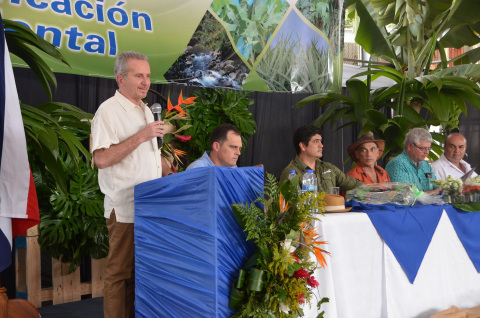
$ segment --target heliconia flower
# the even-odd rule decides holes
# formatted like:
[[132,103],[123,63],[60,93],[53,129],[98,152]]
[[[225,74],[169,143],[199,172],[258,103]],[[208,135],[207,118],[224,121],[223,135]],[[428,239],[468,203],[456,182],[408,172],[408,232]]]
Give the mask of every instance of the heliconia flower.
[[[170,100],[170,96],[168,96],[167,103],[167,115],[174,109],[178,111],[180,113],[176,116],[181,117],[182,117],[187,114],[186,113],[180,106],[182,104],[178,104],[174,106],[173,106]],[[182,94],[180,92],[179,101],[183,101]]]
[[294,276],[298,277],[299,278],[305,278],[309,277],[309,273],[304,269],[302,268],[294,272]]
[[186,104],[185,105],[195,104],[194,100],[198,97],[190,97],[184,100],[182,95],[182,91],[181,90],[178,100],[178,105]]
[[301,293],[298,297],[298,302],[302,304],[305,303],[304,293]]
[[314,288],[319,286],[319,284],[315,279],[313,275],[307,278],[307,283],[310,287]]
[[296,247],[291,245],[292,241],[291,239],[285,239],[285,241],[279,244],[290,253],[293,253],[296,249]]
[[176,138],[180,141],[184,143],[190,140],[191,140],[192,136],[179,135],[175,134],[175,138]]
[[167,114],[171,111],[173,110],[173,106],[170,100],[170,96],[168,96],[167,105],[167,111],[166,115]]

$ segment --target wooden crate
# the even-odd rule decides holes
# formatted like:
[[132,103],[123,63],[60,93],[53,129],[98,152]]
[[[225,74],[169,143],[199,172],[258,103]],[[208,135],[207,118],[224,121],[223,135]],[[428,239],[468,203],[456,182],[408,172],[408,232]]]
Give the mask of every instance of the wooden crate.
[[92,258],[91,263],[91,282],[86,282],[82,283],[80,279],[80,268],[71,274],[68,274],[68,270],[69,264],[63,264],[58,260],[52,258],[52,281],[53,287],[49,288],[41,288],[41,256],[40,247],[37,241],[38,237],[38,227],[33,227],[27,231],[27,236],[24,238],[16,238],[16,247],[15,251],[16,263],[16,280],[17,298],[22,298],[27,300],[37,307],[42,307],[42,302],[53,301],[53,305],[82,300],[81,295],[91,295],[92,298],[103,296],[103,285],[106,259],[97,260]]

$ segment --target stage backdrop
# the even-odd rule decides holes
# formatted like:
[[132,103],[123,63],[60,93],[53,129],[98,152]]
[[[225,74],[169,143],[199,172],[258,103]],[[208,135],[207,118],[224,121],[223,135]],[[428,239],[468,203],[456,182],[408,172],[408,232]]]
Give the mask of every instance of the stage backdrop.
[[[55,72],[113,78],[112,71],[115,58],[121,51],[136,50],[148,56],[151,66],[153,83],[186,83],[208,87],[223,87],[259,91],[279,91],[299,93],[323,92],[328,88],[340,88],[343,58],[344,0],[138,0],[2,0],[0,4],[0,9],[4,18],[24,23],[38,34],[59,48],[71,65],[71,68],[54,61],[49,63]],[[22,66],[21,60],[13,59],[14,66]]]

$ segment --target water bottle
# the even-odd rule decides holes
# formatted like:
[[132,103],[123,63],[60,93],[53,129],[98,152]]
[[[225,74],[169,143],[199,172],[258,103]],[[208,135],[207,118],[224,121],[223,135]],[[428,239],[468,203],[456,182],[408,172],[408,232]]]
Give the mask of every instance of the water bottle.
[[[318,201],[318,186],[317,177],[315,173],[312,173],[313,179],[314,189],[314,193],[313,200]],[[313,212],[316,213],[318,213],[318,208],[315,208]]]
[[290,170],[290,172],[288,178],[290,180],[292,180],[296,175],[296,171],[294,170]]
[[315,173],[312,173],[313,177],[314,191],[317,192],[318,192],[318,181],[317,177]]
[[313,170],[308,169],[304,175],[302,181],[302,194],[308,191],[309,192],[313,192],[315,191],[314,176]]

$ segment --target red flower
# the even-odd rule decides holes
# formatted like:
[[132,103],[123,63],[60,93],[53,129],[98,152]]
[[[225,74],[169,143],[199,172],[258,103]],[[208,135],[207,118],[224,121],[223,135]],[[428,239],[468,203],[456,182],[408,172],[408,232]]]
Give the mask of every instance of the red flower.
[[301,304],[305,303],[304,293],[303,293],[299,295],[298,298],[298,302]]
[[298,277],[299,278],[304,278],[309,277],[309,273],[305,270],[301,268],[302,269],[300,269],[295,272],[294,271],[294,276]]
[[299,263],[299,259],[300,258],[296,257],[295,253],[292,253],[289,255],[293,256],[297,263]]
[[479,186],[471,185],[464,185],[463,188],[462,194],[469,194],[470,192],[473,193],[478,193],[480,192],[480,188]]
[[175,134],[175,138],[176,138],[180,141],[184,143],[190,140],[191,140],[192,137],[190,136],[179,135]]
[[319,286],[319,283],[315,280],[314,276],[311,276],[307,278],[307,282],[310,287],[314,288]]

